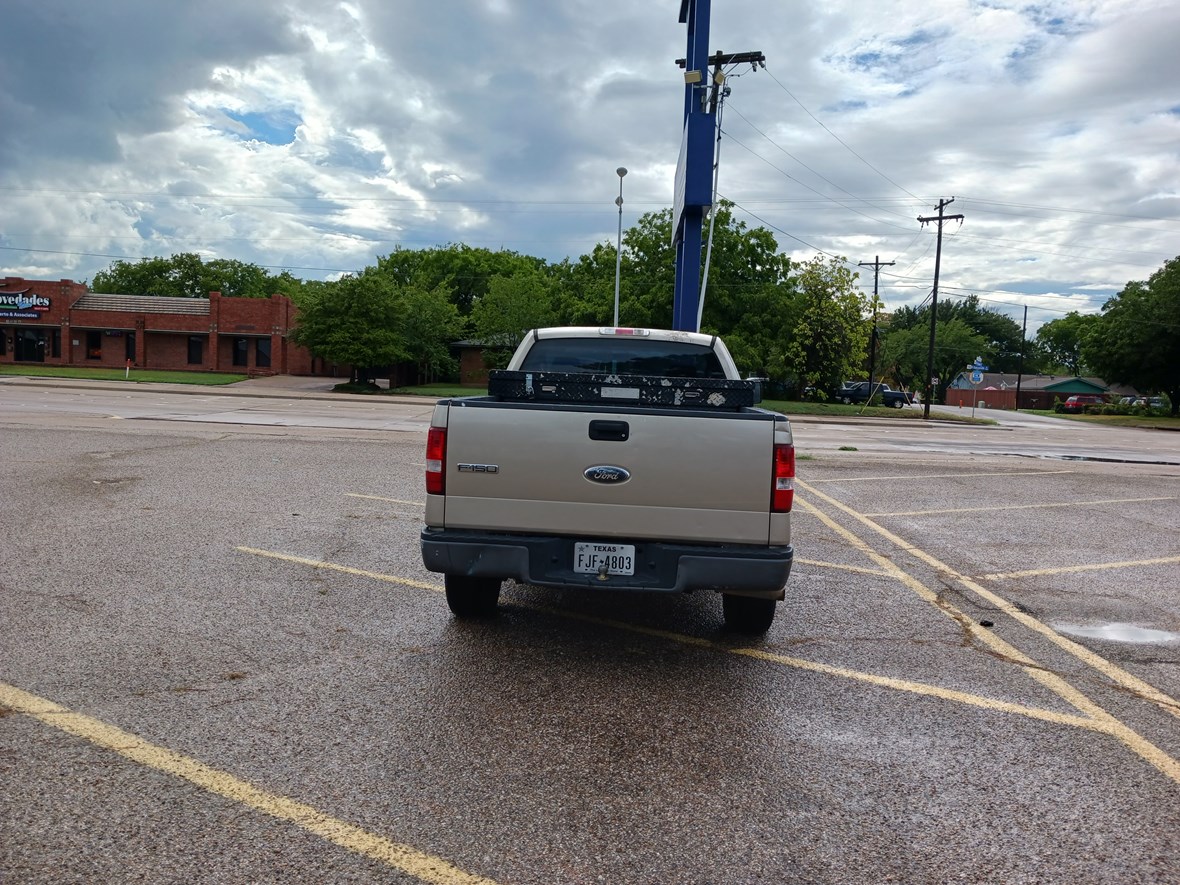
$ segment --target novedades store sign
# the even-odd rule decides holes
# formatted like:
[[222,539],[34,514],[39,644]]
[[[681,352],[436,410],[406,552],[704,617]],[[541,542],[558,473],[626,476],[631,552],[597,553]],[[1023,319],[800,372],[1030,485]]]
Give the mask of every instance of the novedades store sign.
[[51,305],[51,298],[34,295],[30,295],[26,290],[21,292],[13,293],[0,292],[0,314],[7,317],[35,318],[49,310]]

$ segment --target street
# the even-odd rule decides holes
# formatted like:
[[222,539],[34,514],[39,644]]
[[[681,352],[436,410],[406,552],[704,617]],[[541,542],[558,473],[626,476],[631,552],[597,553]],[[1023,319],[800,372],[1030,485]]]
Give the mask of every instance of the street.
[[500,616],[483,624],[455,622],[418,552],[427,402],[341,401],[292,392],[253,396],[0,383],[5,528],[0,611],[0,881],[603,883],[1176,881],[1180,863],[1180,443],[1169,433],[1117,431],[1032,416],[1001,416],[997,428],[891,421],[797,422],[796,563],[772,631],[757,640],[724,633],[719,598],[557,592],[507,585]]

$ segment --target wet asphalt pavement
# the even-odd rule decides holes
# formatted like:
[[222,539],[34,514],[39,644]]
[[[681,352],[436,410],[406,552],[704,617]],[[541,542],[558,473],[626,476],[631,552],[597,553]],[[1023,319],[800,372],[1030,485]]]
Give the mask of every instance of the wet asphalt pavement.
[[[0,882],[417,882],[580,883],[1171,882],[1180,880],[1180,444],[1044,426],[896,428],[896,422],[800,422],[794,570],[772,631],[756,641],[723,633],[717,598],[555,593],[508,585],[496,620],[456,623],[419,555],[425,407],[418,402],[346,405],[287,390],[276,398],[0,386],[5,529],[0,599]],[[1077,461],[1103,452],[1133,459]]]

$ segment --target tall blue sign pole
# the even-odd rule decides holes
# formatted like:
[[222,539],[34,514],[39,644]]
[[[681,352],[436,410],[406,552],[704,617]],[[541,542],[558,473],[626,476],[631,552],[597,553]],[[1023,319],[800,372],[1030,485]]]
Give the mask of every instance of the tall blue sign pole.
[[685,80],[684,119],[674,198],[672,225],[672,242],[676,249],[674,302],[672,328],[681,331],[696,331],[700,288],[703,220],[712,202],[711,182],[714,151],[715,111],[709,104],[709,29],[711,0],[681,0],[680,22],[687,25],[687,49],[683,67]]

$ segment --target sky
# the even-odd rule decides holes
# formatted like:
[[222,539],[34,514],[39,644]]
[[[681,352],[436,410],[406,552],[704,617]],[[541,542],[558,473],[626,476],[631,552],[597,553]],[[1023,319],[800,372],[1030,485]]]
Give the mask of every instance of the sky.
[[[192,0],[181,5],[148,0],[5,0],[0,61],[0,276],[86,281],[115,261],[187,252],[248,262],[308,279],[335,279],[394,251],[461,243],[561,261],[616,242],[621,165],[624,229],[645,213],[671,207],[683,116],[686,27],[679,22],[679,0],[567,2],[548,0]],[[746,225],[766,227],[793,260],[839,255],[861,272],[860,286],[871,293],[874,273],[860,263],[881,260],[880,295],[886,309],[923,303],[933,288],[936,225],[918,223],[951,197],[941,256],[939,298],[976,297],[1035,328],[1070,311],[1095,312],[1131,280],[1143,280],[1180,252],[1180,5],[1173,0],[1007,2],[1003,0],[711,0],[710,51],[764,53],[765,67],[732,67],[722,116],[717,191]]]

